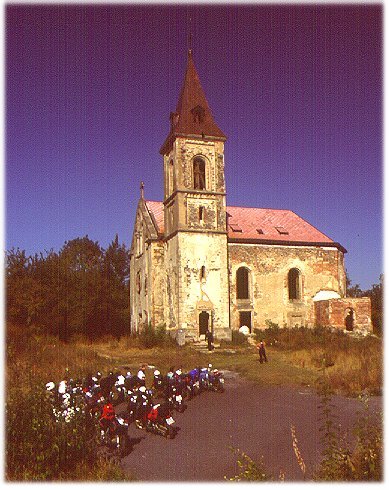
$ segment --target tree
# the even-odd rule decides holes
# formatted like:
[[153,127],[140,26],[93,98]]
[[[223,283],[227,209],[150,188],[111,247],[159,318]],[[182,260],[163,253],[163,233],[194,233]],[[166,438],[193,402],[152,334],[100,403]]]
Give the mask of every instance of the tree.
[[129,298],[128,289],[129,267],[129,252],[124,244],[119,244],[117,235],[105,251],[87,236],[67,241],[58,253],[52,250],[32,256],[27,256],[25,252],[18,249],[12,249],[6,253],[7,320],[22,326],[39,328],[48,333],[58,335],[62,339],[67,341],[73,333],[82,333],[93,338],[109,333],[119,336],[128,331],[129,319]]
[[373,284],[371,289],[364,291],[363,295],[370,297],[371,301],[372,317],[373,328],[375,333],[379,334],[383,334],[383,274],[381,274],[379,284]]

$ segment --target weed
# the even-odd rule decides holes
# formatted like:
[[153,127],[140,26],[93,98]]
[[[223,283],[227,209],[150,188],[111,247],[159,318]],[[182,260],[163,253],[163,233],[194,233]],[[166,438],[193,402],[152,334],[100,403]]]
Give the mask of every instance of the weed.
[[263,462],[263,457],[261,457],[259,461],[255,462],[252,458],[242,451],[238,449],[231,447],[230,449],[236,454],[238,455],[237,463],[240,469],[240,473],[230,478],[225,477],[225,480],[234,481],[270,481],[274,479],[271,474],[267,473],[265,466]]

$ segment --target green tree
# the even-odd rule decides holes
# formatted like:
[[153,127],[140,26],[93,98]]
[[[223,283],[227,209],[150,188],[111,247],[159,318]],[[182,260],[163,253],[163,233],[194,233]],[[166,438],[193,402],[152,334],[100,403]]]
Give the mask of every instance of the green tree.
[[67,241],[58,253],[52,250],[29,257],[24,250],[12,249],[6,252],[7,319],[11,322],[26,327],[37,328],[51,334],[58,335],[63,340],[68,340],[73,333],[82,333],[93,338],[109,333],[119,336],[128,331],[129,317],[129,295],[128,288],[129,266],[129,252],[124,244],[119,244],[117,235],[105,251],[98,243],[85,236]]
[[87,236],[66,242],[60,251],[59,256],[60,267],[59,272],[60,283],[59,285],[60,295],[58,299],[59,323],[59,335],[66,340],[72,333],[82,333],[91,336],[103,330],[101,323],[101,317],[98,313],[99,307],[99,293],[101,286],[101,273],[103,252],[98,243],[91,240]]
[[373,284],[371,289],[364,291],[363,295],[370,297],[371,301],[372,316],[372,320],[374,332],[378,334],[382,334],[383,330],[383,274],[381,274],[379,284]]
[[104,254],[102,269],[103,273],[100,305],[102,305],[105,322],[109,327],[111,333],[118,336],[128,331],[129,321],[129,258],[129,253],[124,244],[119,245],[117,234],[115,238],[110,244]]

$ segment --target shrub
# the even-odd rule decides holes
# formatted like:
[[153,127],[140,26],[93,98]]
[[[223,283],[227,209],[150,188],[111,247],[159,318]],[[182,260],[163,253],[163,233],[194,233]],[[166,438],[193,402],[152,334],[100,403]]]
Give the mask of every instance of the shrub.
[[369,414],[368,398],[362,394],[360,398],[364,405],[364,411],[359,413],[353,431],[357,441],[352,451],[345,442],[345,436],[335,429],[335,417],[332,411],[331,397],[332,393],[327,380],[322,377],[321,386],[321,404],[323,423],[322,427],[324,444],[323,457],[314,474],[314,480],[319,481],[382,481],[382,468],[383,462],[382,453],[383,445],[382,422],[377,413]]
[[33,386],[28,392],[10,391],[6,405],[6,420],[7,446],[6,444],[7,479],[16,481],[25,480],[57,480],[72,473],[78,464],[84,463],[91,466],[96,460],[94,439],[96,432],[96,427],[92,420],[88,424],[83,413],[77,411],[71,422],[56,421],[53,415],[50,404],[42,392],[43,386]]
[[173,340],[166,331],[165,325],[161,325],[155,328],[150,324],[146,325],[139,335],[139,339],[142,346],[148,348],[164,345],[175,342]]
[[226,480],[233,481],[268,481],[273,479],[271,475],[267,473],[263,461],[263,457],[257,462],[245,453],[239,449],[231,448],[234,453],[238,455],[237,463],[241,471],[239,474],[234,476],[230,478],[225,477]]
[[232,344],[237,345],[243,345],[248,343],[248,340],[246,335],[242,333],[237,330],[232,330]]

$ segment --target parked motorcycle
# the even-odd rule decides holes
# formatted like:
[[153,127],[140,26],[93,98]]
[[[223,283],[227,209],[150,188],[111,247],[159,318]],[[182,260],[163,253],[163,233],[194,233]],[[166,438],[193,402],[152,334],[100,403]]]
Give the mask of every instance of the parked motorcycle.
[[164,404],[157,404],[152,407],[150,411],[147,415],[146,430],[153,433],[158,434],[170,439],[174,438],[177,431],[177,429],[174,425],[175,422],[173,418],[169,409],[169,405],[166,403]]
[[182,392],[181,390],[176,387],[178,386],[173,385],[169,386],[167,401],[170,408],[173,409],[177,410],[179,413],[183,413],[186,408],[186,406],[183,401]]
[[209,389],[213,391],[223,393],[225,390],[225,386],[224,388],[225,382],[224,377],[222,373],[215,369],[209,376]]
[[100,428],[100,443],[110,449],[118,453],[121,458],[126,455],[129,443],[128,434],[128,421],[120,416],[116,416],[112,423],[107,425],[105,428]]

